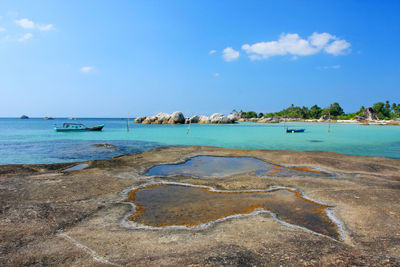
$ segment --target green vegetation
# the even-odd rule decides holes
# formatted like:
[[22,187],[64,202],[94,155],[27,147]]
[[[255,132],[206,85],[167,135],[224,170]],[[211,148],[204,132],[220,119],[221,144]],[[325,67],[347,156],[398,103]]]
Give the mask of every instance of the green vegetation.
[[[309,108],[304,106],[303,107],[297,106],[292,105],[285,109],[278,112],[266,113],[251,111],[245,112],[241,110],[240,113],[242,118],[259,118],[263,117],[272,118],[288,118],[311,119],[318,119],[324,116],[329,116],[333,119],[344,120],[348,120],[356,118],[356,116],[363,117],[365,108],[363,105],[357,112],[351,113],[346,114],[343,110],[339,103],[335,102],[326,108],[322,108],[317,105],[314,105]],[[389,101],[384,102],[378,102],[373,105],[372,108],[376,116],[380,119],[387,119],[400,118],[400,104],[393,103],[391,106]]]
[[252,111],[248,111],[250,112],[246,112],[245,117],[246,118],[257,118],[258,117],[256,112]]
[[381,119],[391,119],[397,116],[399,116],[399,111],[398,104],[397,106],[394,102],[391,108],[389,101],[386,101],[386,103],[380,102],[374,104],[373,107],[372,107],[377,117]]

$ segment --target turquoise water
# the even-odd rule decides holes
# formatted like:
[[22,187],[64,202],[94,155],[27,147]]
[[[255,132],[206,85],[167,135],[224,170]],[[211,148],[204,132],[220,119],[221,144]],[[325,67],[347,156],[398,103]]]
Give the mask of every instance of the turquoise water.
[[[62,124],[66,119],[45,120],[41,119],[31,119],[25,120],[6,118],[0,118],[0,164],[21,163],[43,163],[66,162],[107,158],[117,155],[145,151],[155,147],[171,145],[201,145],[234,148],[241,148],[330,151],[354,155],[381,156],[395,158],[400,158],[400,126],[364,126],[353,124],[332,124],[329,132],[327,123],[289,123],[289,128],[306,128],[305,133],[286,134],[283,124],[242,123],[231,125],[214,125],[192,124],[187,135],[188,125],[153,125],[131,124],[131,129],[127,133],[125,120],[117,119],[80,119],[76,121],[89,125],[106,124],[102,132],[83,132],[69,133],[57,132],[53,130],[54,124]],[[116,146],[109,148],[96,147],[93,145],[102,143],[108,143]]]

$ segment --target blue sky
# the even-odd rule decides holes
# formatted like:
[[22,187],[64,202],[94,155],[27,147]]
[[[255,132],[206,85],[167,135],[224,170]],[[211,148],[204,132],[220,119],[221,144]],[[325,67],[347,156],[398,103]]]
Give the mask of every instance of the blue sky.
[[0,117],[27,115],[32,116],[121,117],[154,114],[160,112],[182,111],[187,115],[219,112],[228,113],[233,109],[253,110],[261,112],[277,111],[292,104],[309,106],[316,104],[324,107],[337,100],[347,112],[357,111],[361,105],[371,105],[378,101],[400,102],[400,1],[300,1],[118,1],[0,1]]

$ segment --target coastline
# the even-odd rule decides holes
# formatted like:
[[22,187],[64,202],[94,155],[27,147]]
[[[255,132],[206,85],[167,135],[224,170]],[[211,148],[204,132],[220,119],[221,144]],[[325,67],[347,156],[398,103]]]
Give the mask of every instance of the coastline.
[[264,117],[262,113],[257,118],[257,114],[253,112],[255,117],[246,117],[246,113],[240,112],[233,112],[226,116],[221,113],[215,113],[210,116],[201,115],[201,116],[196,115],[189,117],[185,117],[182,112],[176,111],[171,114],[165,113],[162,112],[152,116],[140,116],[133,119],[133,123],[144,124],[189,124],[193,123],[204,124],[232,124],[238,122],[272,123],[301,122],[312,122],[357,123],[364,125],[374,124],[379,125],[400,125],[400,118],[386,119],[379,119],[374,113],[373,108],[365,108],[363,116],[356,116],[352,119],[339,119],[336,116],[324,115],[317,119],[306,119],[302,117],[280,116],[282,117]]
[[[130,155],[124,155],[105,160],[86,161],[90,166],[81,170],[69,172],[61,171],[77,163],[18,165],[0,165],[0,178],[2,210],[2,251],[4,256],[0,261],[5,264],[46,264],[91,265],[99,262],[94,255],[112,264],[125,265],[133,262],[137,265],[186,265],[190,264],[209,265],[221,264],[220,260],[228,259],[232,265],[246,254],[255,266],[263,263],[291,265],[303,260],[311,264],[334,264],[339,261],[344,264],[391,265],[399,264],[400,246],[393,234],[400,231],[398,198],[400,165],[400,160],[367,156],[352,156],[330,152],[242,149],[196,146],[170,146]],[[139,187],[150,182],[184,183],[195,186],[206,186],[222,190],[263,190],[275,186],[282,186],[299,190],[311,199],[335,206],[331,214],[342,223],[346,234],[345,242],[333,240],[327,237],[279,223],[270,214],[257,214],[225,220],[201,230],[166,229],[161,231],[133,230],[120,228],[120,220],[132,211],[130,207],[119,204],[123,192],[133,187]],[[220,179],[202,179],[185,176],[173,177],[145,177],[145,173],[151,166],[168,163],[181,162],[197,155],[205,155],[251,157],[282,166],[307,166],[336,173],[338,177],[330,178],[300,177],[279,178],[273,177],[260,177],[249,174],[234,175]],[[82,246],[96,253],[89,253]],[[215,258],[216,253],[224,258]]]
[[[207,145],[231,148],[276,149],[307,151],[329,151],[354,155],[385,156],[383,157],[400,158],[399,127],[393,126],[382,127],[380,123],[374,122],[366,126],[348,122],[301,122],[295,121],[276,123],[265,123],[243,122],[232,124],[188,124],[160,125],[130,124],[130,132],[126,128],[126,121],[118,119],[109,120],[95,119],[79,121],[88,125],[106,123],[103,132],[88,132],[69,134],[55,132],[52,126],[53,122],[39,119],[25,120],[14,119],[6,122],[0,120],[0,164],[25,163],[45,163],[68,162],[109,158],[116,155],[127,154],[145,151],[155,147],[175,145]],[[297,129],[305,129],[305,133],[295,134],[287,134],[285,127]]]

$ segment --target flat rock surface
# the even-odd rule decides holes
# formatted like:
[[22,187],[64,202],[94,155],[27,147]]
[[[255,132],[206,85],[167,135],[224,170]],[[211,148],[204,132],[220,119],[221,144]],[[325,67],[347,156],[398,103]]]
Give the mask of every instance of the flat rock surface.
[[[400,266],[400,160],[375,157],[359,157],[327,152],[311,152],[225,149],[221,148],[188,146],[159,148],[143,153],[118,157],[107,160],[90,161],[85,169],[67,172],[62,171],[77,164],[25,165],[12,165],[0,166],[0,266],[35,265],[102,266],[280,266]],[[230,219],[215,223],[206,228],[193,230],[167,228],[159,230],[128,228],[124,223],[124,218],[135,213],[135,207],[123,202],[129,190],[150,183],[174,183],[172,182],[211,187],[217,190],[244,190],[267,189],[273,186],[289,187],[301,191],[303,195],[316,201],[335,206],[332,213],[343,228],[341,241],[305,229],[284,224],[267,213]],[[254,157],[267,163],[290,167],[295,166],[305,166],[335,174],[329,177],[301,176],[279,177],[258,175],[251,172],[214,179],[204,179],[188,176],[145,176],[146,171],[155,165],[182,162],[199,155]]]

